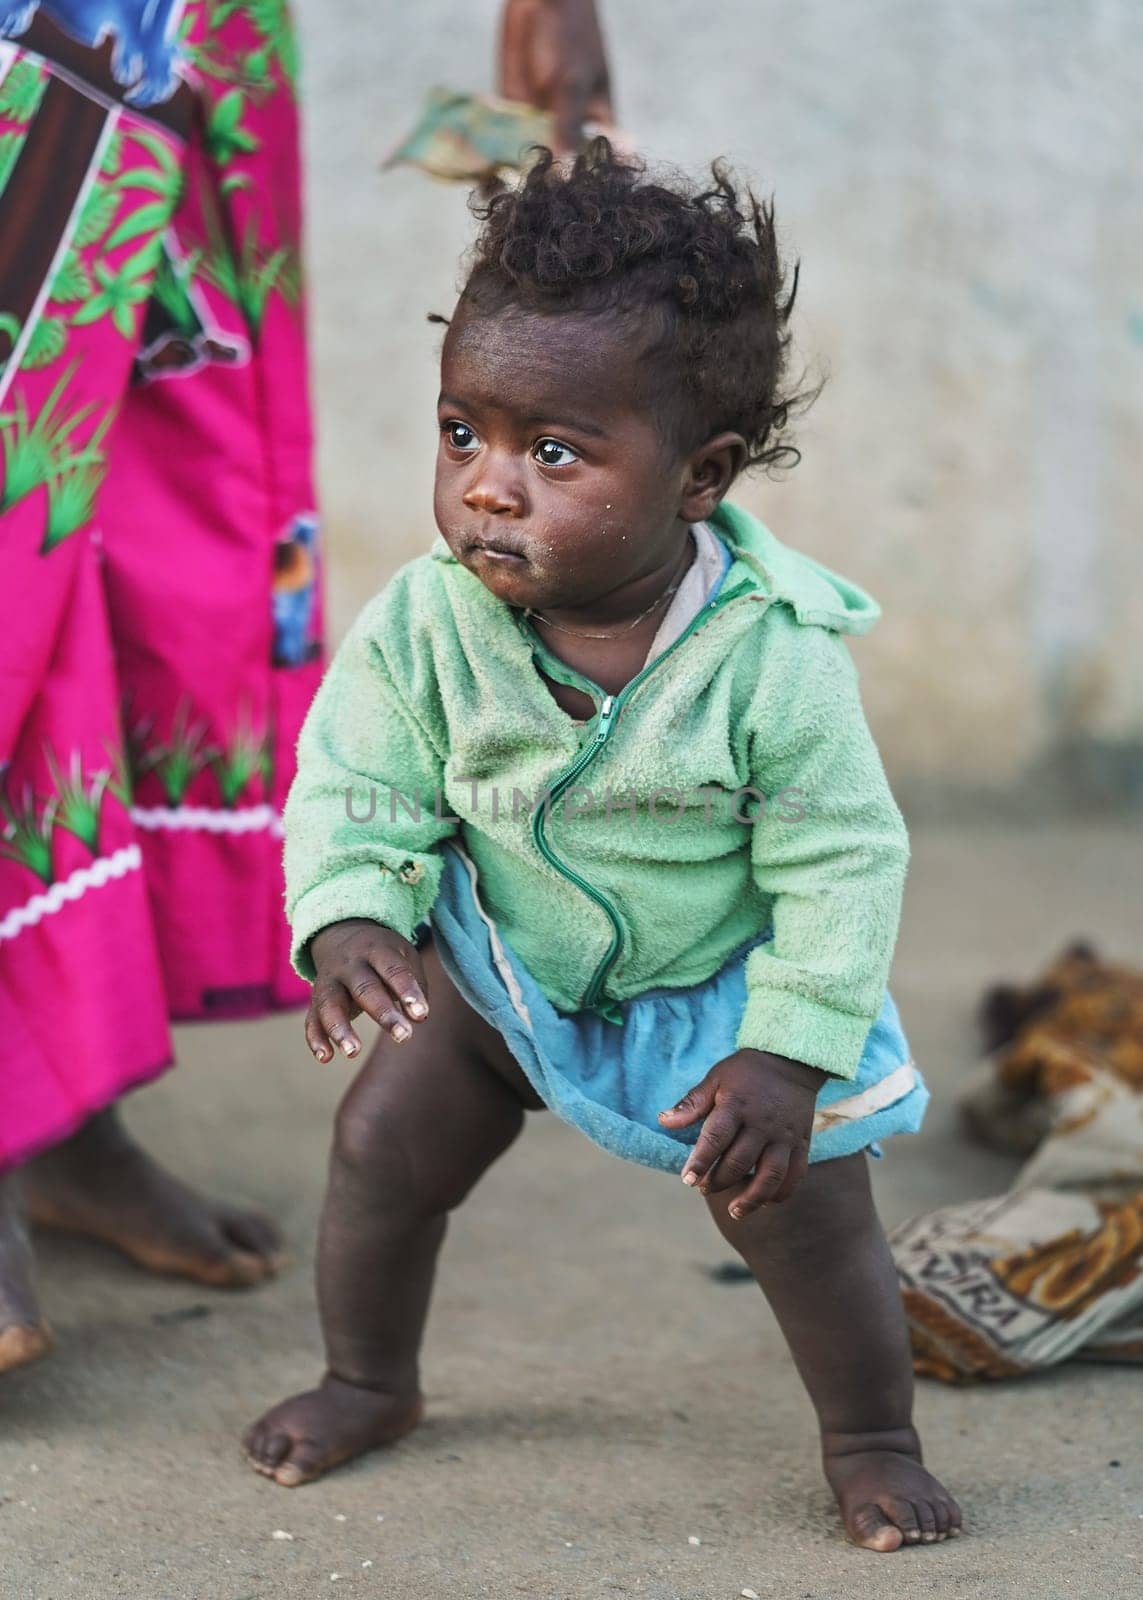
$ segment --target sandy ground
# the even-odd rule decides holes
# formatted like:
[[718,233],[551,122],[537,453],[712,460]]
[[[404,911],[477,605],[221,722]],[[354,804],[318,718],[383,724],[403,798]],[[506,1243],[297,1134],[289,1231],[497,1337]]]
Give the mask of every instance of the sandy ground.
[[[317,1069],[306,1058],[293,1021],[182,1033],[182,1070],[136,1101],[131,1119],[160,1152],[197,1181],[258,1201],[281,1215],[296,1255],[282,1280],[264,1291],[230,1296],[146,1277],[97,1247],[48,1240],[42,1251],[42,1288],[59,1340],[53,1359],[0,1385],[0,1595],[5,1600],[277,1600],[347,1594],[440,1600],[511,1596],[728,1600],[743,1593],[820,1600],[865,1596],[1127,1596],[1143,1584],[1142,1374],[1077,1366],[1035,1382],[963,1392],[922,1385],[917,1406],[931,1462],[962,1495],[972,1534],[953,1545],[878,1558],[846,1546],[817,1472],[811,1413],[768,1311],[751,1286],[715,1283],[708,1270],[727,1256],[698,1202],[678,1184],[604,1157],[579,1136],[541,1115],[456,1221],[446,1247],[425,1363],[430,1422],[403,1446],[295,1492],[259,1480],[239,1459],[236,1433],[259,1408],[315,1377],[318,1339],[308,1270],[331,1110],[346,1071]],[[916,849],[894,991],[936,1098],[923,1136],[893,1146],[875,1174],[885,1220],[1004,1187],[1010,1164],[961,1140],[952,1105],[958,1079],[973,1059],[972,1003],[989,977],[1027,975],[1069,935],[1086,932],[1125,958],[1143,959],[1143,856],[1136,831],[1094,828],[1022,832],[922,832]]]

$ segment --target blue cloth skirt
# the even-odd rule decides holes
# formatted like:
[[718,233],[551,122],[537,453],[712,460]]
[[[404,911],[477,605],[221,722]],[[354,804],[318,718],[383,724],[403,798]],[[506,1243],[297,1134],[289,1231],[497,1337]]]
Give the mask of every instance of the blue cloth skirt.
[[[481,906],[476,868],[464,851],[452,843],[444,848],[443,882],[428,922],[443,965],[464,999],[500,1033],[536,1091],[550,1109],[608,1151],[643,1165],[678,1173],[700,1132],[701,1122],[681,1132],[666,1132],[656,1115],[679,1101],[719,1060],[733,1052],[746,998],[744,967],[748,951],[771,936],[766,932],[737,951],[713,977],[690,988],[655,988],[621,1004],[622,1026],[587,1011],[568,1015],[557,1011]],[[929,1096],[913,1064],[893,1000],[887,992],[881,1012],[870,1031],[855,1080],[829,1079],[818,1094],[810,1152],[811,1162],[841,1157],[864,1149],[879,1155],[878,1141],[891,1134],[918,1131]]]

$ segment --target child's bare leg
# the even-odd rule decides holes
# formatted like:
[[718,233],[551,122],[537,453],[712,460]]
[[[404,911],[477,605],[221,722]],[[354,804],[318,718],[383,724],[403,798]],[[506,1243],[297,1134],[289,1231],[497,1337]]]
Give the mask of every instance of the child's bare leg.
[[430,945],[423,953],[431,1014],[401,1046],[383,1034],[339,1109],[318,1248],[318,1291],[328,1367],[320,1386],[274,1407],[249,1429],[243,1441],[254,1468],[290,1488],[313,1479],[338,1464],[400,1437],[418,1423],[422,1409],[418,1378],[418,1357],[438,1252],[445,1233],[447,1215],[520,1132],[525,1103],[538,1104],[500,1036],[461,1000]]
[[893,1261],[873,1205],[865,1157],[860,1155],[811,1165],[803,1183],[787,1203],[764,1207],[736,1223],[726,1210],[735,1190],[709,1196],[708,1203],[721,1232],[746,1260],[773,1308],[818,1415],[826,1476],[837,1498],[848,1535],[855,1543],[877,1551],[894,1551],[903,1543],[932,1542],[960,1532],[961,1514],[949,1493],[922,1467],[920,1442],[912,1423],[913,1382],[907,1331]]

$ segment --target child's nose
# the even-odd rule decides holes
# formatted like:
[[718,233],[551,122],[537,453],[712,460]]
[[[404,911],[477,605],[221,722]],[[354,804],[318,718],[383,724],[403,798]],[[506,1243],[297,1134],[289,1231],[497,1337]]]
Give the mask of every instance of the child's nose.
[[495,515],[524,516],[526,507],[524,493],[518,478],[506,465],[499,466],[487,460],[481,464],[481,470],[463,494],[463,501],[469,509]]

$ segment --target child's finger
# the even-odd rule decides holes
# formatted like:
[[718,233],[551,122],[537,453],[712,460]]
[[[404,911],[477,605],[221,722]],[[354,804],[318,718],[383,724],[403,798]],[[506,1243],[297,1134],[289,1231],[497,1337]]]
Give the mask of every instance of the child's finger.
[[350,1020],[355,1011],[348,992],[340,981],[332,980],[318,984],[314,991],[313,1004],[320,1024],[330,1041],[341,1050],[344,1055],[351,1059],[359,1054],[362,1047],[360,1039],[352,1027]]
[[748,1128],[743,1126],[726,1150],[708,1172],[699,1186],[703,1194],[717,1193],[741,1185],[754,1171],[759,1158],[767,1142],[765,1133],[756,1128]]
[[740,1127],[740,1118],[738,1112],[726,1106],[718,1107],[707,1117],[695,1146],[683,1168],[681,1175],[684,1183],[690,1186],[699,1185],[707,1173],[732,1142]]
[[788,1146],[778,1144],[768,1146],[758,1164],[757,1171],[742,1193],[730,1203],[729,1213],[733,1220],[741,1220],[772,1200],[780,1189],[786,1177],[792,1152]]
[[423,1021],[428,1014],[427,988],[419,955],[413,949],[405,957],[389,947],[370,956],[370,964],[394,999],[412,1021]]
[[411,1036],[411,1027],[390,991],[382,982],[372,966],[362,961],[351,972],[346,983],[355,1004],[399,1043]]
[[333,1057],[333,1048],[329,1039],[317,1016],[312,1002],[305,1015],[304,1030],[307,1044],[315,1058],[322,1063],[327,1063]]
[[696,1084],[672,1109],[658,1113],[659,1120],[666,1125],[680,1128],[688,1126],[708,1115],[714,1109],[716,1092],[714,1083],[709,1076]]
[[805,1149],[799,1148],[792,1151],[785,1179],[771,1199],[770,1204],[781,1203],[790,1199],[806,1175],[808,1164],[808,1155]]

